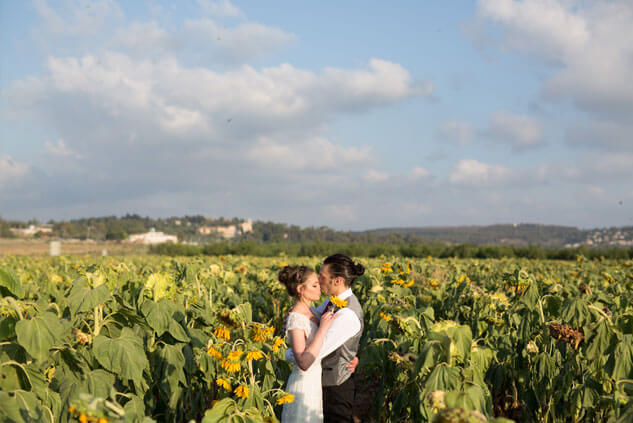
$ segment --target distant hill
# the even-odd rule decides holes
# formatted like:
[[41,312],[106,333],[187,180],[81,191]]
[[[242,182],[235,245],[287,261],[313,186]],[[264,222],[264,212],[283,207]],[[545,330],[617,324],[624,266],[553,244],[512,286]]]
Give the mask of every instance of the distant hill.
[[132,235],[146,232],[152,229],[177,236],[179,243],[206,244],[224,240],[239,241],[249,241],[257,243],[278,242],[300,243],[309,242],[373,243],[394,244],[432,242],[455,244],[524,246],[531,245],[556,248],[588,246],[592,247],[633,246],[633,227],[618,227],[584,230],[575,227],[537,224],[501,224],[486,226],[422,227],[385,228],[362,231],[337,231],[327,227],[302,227],[281,223],[247,220],[240,218],[213,218],[200,215],[157,219],[130,214],[121,217],[113,216],[95,217],[64,221],[52,221],[42,224],[34,220],[26,222],[0,220],[0,238],[25,237],[90,240],[127,240]]
[[575,227],[551,225],[529,224],[497,224],[488,226],[423,227],[391,228],[384,228],[372,230],[365,232],[381,236],[393,234],[405,237],[410,236],[419,237],[426,241],[437,241],[458,244],[491,245],[513,245],[518,246],[537,245],[547,247],[577,247],[582,245],[595,246],[633,246],[633,227],[626,227],[583,230]]
[[425,227],[399,228],[385,228],[366,231],[378,235],[395,234],[416,236],[428,241],[439,241],[460,244],[473,244],[477,245],[488,244],[500,244],[521,246],[530,244],[553,247],[560,247],[566,244],[580,242],[584,239],[584,231],[574,227],[531,224],[498,224],[489,226]]

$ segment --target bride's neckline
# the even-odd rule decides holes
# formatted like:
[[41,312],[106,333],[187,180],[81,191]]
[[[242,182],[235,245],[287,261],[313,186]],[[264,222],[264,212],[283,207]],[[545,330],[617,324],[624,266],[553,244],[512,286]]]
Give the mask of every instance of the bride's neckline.
[[288,313],[291,313],[301,315],[309,319],[310,318],[309,316],[305,314],[300,312],[291,311]]
[[317,325],[318,327],[319,323],[317,319],[316,321],[316,317],[313,315],[309,316],[300,312],[290,311],[289,314],[297,314],[302,316],[309,320],[311,322]]

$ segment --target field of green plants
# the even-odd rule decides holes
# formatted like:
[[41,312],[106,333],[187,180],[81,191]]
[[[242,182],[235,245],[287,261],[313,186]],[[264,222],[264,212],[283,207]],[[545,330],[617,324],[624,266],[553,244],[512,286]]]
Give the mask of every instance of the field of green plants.
[[[33,258],[12,256],[0,258],[0,422],[204,422],[276,422],[280,416],[282,404],[293,399],[282,390],[291,368],[283,359],[287,345],[283,337],[283,319],[291,301],[275,277],[285,263],[317,266],[322,258],[187,257],[92,258],[88,257]],[[508,422],[632,422],[633,414],[633,261],[577,259],[573,262],[515,259],[406,259],[389,257],[359,260],[368,270],[353,287],[365,310],[365,327],[356,375],[359,420],[371,422]]]

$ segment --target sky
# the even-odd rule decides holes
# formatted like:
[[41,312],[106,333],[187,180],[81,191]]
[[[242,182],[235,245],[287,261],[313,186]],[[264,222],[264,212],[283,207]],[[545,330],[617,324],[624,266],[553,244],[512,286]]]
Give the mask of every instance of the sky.
[[345,230],[361,230],[384,227],[542,223],[588,228],[633,225],[633,2],[629,0],[492,0],[437,2],[403,1],[219,1],[0,0],[0,217],[7,219],[48,221],[132,213],[153,217],[193,215],[236,217]]

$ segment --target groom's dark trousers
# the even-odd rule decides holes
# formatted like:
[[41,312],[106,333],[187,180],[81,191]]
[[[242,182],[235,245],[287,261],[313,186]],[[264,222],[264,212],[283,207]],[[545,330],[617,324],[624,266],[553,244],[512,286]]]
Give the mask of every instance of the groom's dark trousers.
[[352,422],[353,407],[355,394],[355,386],[353,377],[349,377],[345,382],[337,386],[329,386],[323,387],[323,401],[324,423],[348,423]]

